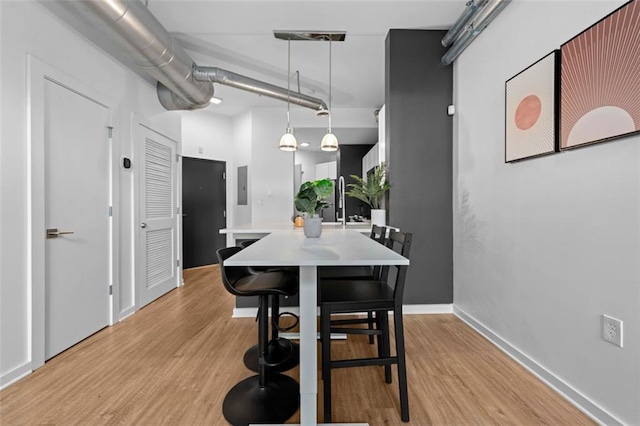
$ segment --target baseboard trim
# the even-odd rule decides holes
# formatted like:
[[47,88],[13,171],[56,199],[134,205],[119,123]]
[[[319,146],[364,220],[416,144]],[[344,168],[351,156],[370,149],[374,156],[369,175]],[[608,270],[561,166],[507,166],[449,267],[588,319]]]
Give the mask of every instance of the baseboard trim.
[[[417,314],[453,314],[453,304],[421,304],[419,305],[403,305],[403,313],[408,315]],[[232,318],[255,318],[257,314],[257,307],[249,307],[239,308],[235,307],[233,311]],[[292,307],[280,306],[280,312],[291,312],[299,316],[299,307]],[[319,311],[318,309],[317,315],[319,315]]]
[[135,305],[121,311],[119,321],[122,321],[132,315],[136,313],[136,307]]
[[2,390],[23,378],[32,373],[32,365],[30,361],[26,363],[17,367],[10,371],[0,376],[0,390]]
[[406,305],[406,303],[403,307],[403,314],[410,314],[408,315],[417,314],[453,314],[453,304],[412,304]]
[[456,316],[529,371],[585,414],[595,421],[603,425],[611,426],[616,425],[622,426],[625,424],[619,420],[585,396],[524,353],[502,338],[466,312],[454,305],[453,312]]

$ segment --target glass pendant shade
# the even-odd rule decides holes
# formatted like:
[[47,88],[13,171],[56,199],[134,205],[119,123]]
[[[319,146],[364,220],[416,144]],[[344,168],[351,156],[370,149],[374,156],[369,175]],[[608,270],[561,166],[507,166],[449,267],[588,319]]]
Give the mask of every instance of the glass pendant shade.
[[279,144],[279,148],[284,151],[293,151],[297,150],[297,141],[295,137],[291,132],[291,128],[287,128],[286,132],[281,138]]
[[329,131],[322,139],[321,144],[321,150],[326,151],[337,151],[338,149],[338,141],[335,135],[333,134]]

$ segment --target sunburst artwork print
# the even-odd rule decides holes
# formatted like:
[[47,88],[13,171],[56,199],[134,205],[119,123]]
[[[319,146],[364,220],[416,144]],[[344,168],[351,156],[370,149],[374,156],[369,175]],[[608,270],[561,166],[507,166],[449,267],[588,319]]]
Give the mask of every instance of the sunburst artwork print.
[[562,46],[561,72],[560,149],[567,149],[629,135],[640,131],[640,0],[632,0]]
[[554,51],[507,81],[505,85],[505,162],[510,162],[552,153],[556,151],[557,118],[557,68],[559,51]]

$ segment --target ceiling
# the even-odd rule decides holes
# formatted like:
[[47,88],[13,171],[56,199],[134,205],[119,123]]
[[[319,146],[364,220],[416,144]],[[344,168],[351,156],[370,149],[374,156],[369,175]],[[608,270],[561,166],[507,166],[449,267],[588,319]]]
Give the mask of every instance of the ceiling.
[[[384,103],[384,79],[385,37],[390,29],[448,29],[465,8],[466,0],[423,0],[405,1],[397,0],[377,1],[355,0],[253,0],[209,0],[205,1],[173,0],[148,0],[148,8],[189,53],[198,65],[218,67],[283,87],[287,87],[287,42],[274,37],[273,30],[300,31],[346,31],[345,42],[332,42],[332,108],[368,108],[373,112]],[[298,70],[301,92],[322,99],[329,105],[329,43],[320,41],[291,41],[291,90],[298,90]],[[216,84],[215,96],[224,99],[222,104],[208,107],[210,111],[231,117],[249,108],[283,106],[282,102]]]

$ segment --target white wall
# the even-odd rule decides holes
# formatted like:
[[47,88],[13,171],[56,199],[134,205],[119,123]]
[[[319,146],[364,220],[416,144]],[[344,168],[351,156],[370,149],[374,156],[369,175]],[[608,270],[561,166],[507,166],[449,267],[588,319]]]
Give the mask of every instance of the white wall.
[[278,149],[278,143],[286,127],[286,115],[284,109],[270,108],[257,108],[252,111],[252,161],[249,179],[251,190],[249,197],[252,205],[251,218],[252,223],[268,223],[289,221],[293,213],[293,152],[286,152]]
[[[24,2],[0,2],[1,111],[0,148],[2,155],[0,159],[0,227],[2,234],[0,249],[2,256],[0,314],[0,386],[31,370],[30,347],[30,299],[28,229],[28,211],[29,189],[28,184],[27,93],[27,54],[30,54],[60,71],[116,101],[119,106],[119,128],[114,129],[121,144],[114,148],[123,155],[134,157],[131,130],[132,113],[138,113],[161,130],[180,135],[180,114],[164,111],[159,104],[153,87],[97,49],[55,18],[40,3]],[[120,234],[120,275],[114,284],[120,289],[120,312],[129,313],[133,307],[133,228],[133,174],[129,171],[122,170],[117,178],[120,186],[120,217],[121,229],[115,231]]]
[[223,161],[231,161],[233,157],[233,142],[232,119],[224,116],[218,115],[209,109],[205,110],[189,111],[181,111],[182,121],[182,155],[188,157],[199,158]]
[[[253,175],[252,160],[252,112],[247,112],[234,118],[232,123],[233,135],[233,146],[236,169],[232,171],[237,183],[237,167],[248,166],[247,170],[248,172],[247,205],[234,205],[232,211],[233,223],[237,225],[250,223],[252,214],[252,193],[253,193],[251,181]],[[237,192],[237,188],[231,190]],[[237,203],[237,193],[235,197]]]
[[[504,339],[504,346],[605,423],[640,424],[640,369],[639,224],[639,135],[512,164],[504,164],[504,85],[505,81],[618,7],[622,1],[517,1],[511,3],[489,28],[480,35],[455,63],[454,177],[455,189],[454,302],[459,314],[498,340]],[[601,315],[605,313],[624,320],[625,345],[622,350],[601,339]]]
[[315,168],[316,164],[332,161],[336,161],[337,157],[336,152],[332,153],[316,151],[299,150],[295,152],[295,164],[300,164],[303,172],[302,178],[302,182],[304,182],[316,180],[316,172]]

